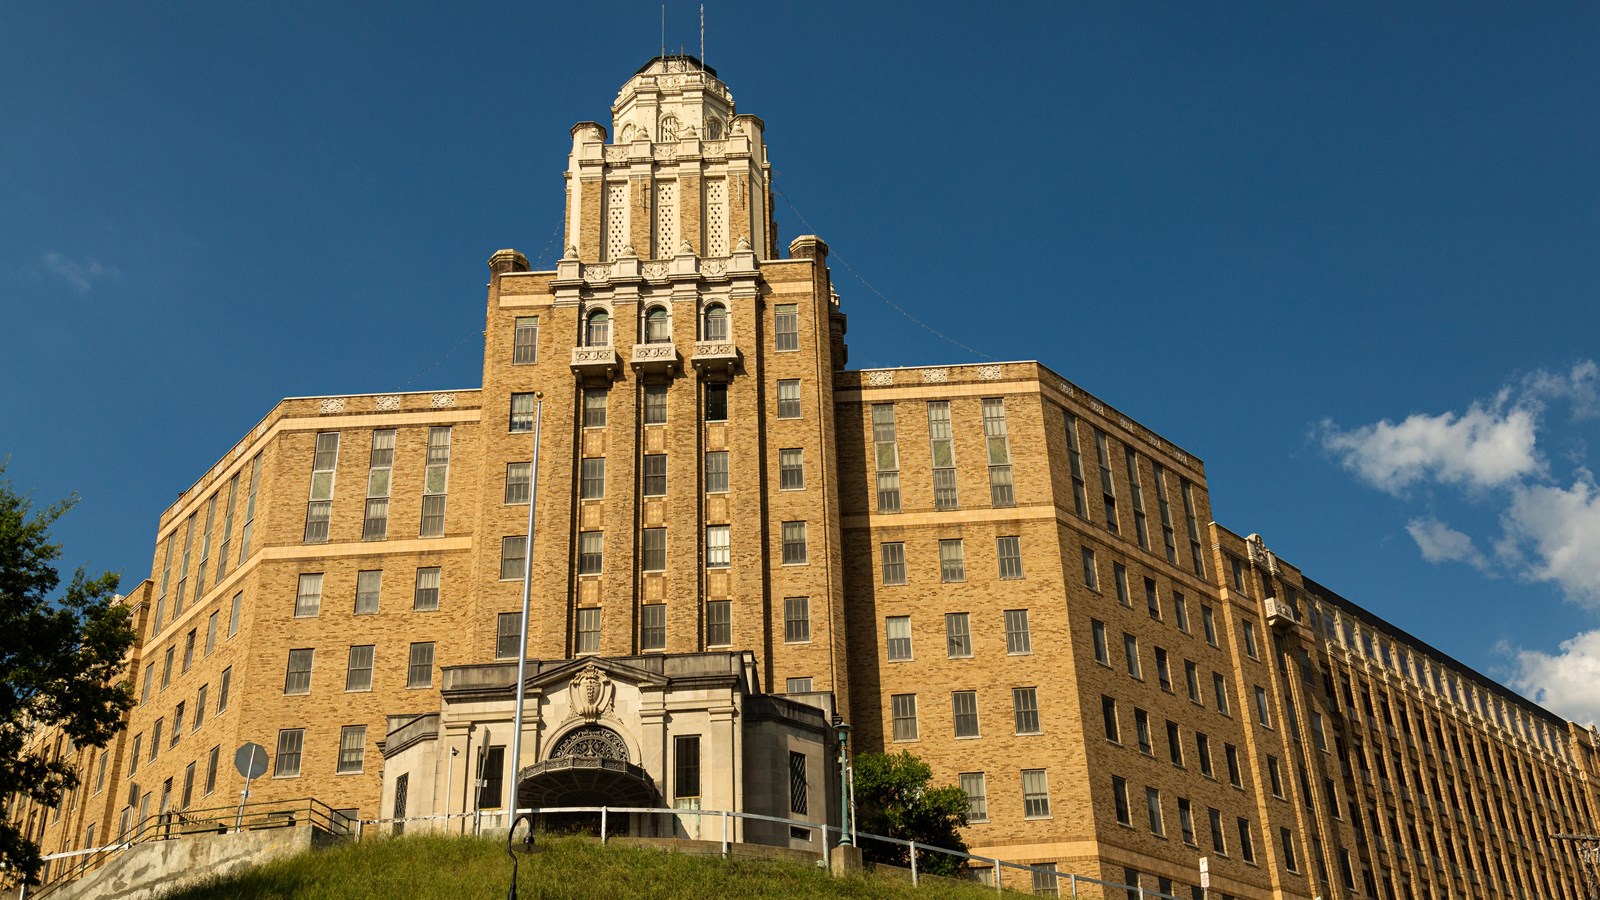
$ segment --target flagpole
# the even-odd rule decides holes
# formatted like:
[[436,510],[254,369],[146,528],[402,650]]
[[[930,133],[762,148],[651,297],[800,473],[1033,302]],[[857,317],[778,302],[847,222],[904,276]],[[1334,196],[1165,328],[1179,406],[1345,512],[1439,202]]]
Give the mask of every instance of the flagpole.
[[520,764],[523,729],[528,632],[531,598],[531,562],[533,554],[535,513],[538,481],[540,436],[542,421],[542,392],[535,391],[536,403],[533,450],[530,475],[530,492],[521,601],[521,623],[519,633],[515,715],[510,762],[514,772],[509,781],[510,798],[505,808],[509,811],[508,827],[515,828],[517,799],[521,770]]

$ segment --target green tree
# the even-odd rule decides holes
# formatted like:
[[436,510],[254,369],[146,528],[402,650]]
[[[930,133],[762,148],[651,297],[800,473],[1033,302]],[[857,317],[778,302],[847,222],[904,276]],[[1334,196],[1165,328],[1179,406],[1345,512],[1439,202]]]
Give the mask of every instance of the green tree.
[[[863,753],[853,756],[859,832],[888,836],[965,853],[967,846],[957,830],[967,825],[968,797],[959,786],[928,787],[932,774],[929,766],[907,750],[892,754]],[[862,856],[869,861],[905,867],[909,865],[909,847],[863,838]],[[965,865],[960,858],[918,849],[918,870],[937,875],[956,875]]]
[[[46,747],[26,748],[29,735],[40,729],[58,728],[78,746],[104,746],[117,731],[132,702],[131,686],[120,678],[125,655],[135,639],[127,607],[115,599],[119,576],[108,572],[92,578],[80,567],[63,593],[54,597],[61,580],[54,565],[62,548],[50,540],[50,527],[77,502],[75,496],[38,510],[29,497],[18,494],[5,476],[5,460],[0,460],[0,793],[10,814],[25,800],[53,808],[79,781],[68,759],[52,758]],[[41,863],[39,845],[7,816],[0,818],[0,863],[9,878],[36,884]]]

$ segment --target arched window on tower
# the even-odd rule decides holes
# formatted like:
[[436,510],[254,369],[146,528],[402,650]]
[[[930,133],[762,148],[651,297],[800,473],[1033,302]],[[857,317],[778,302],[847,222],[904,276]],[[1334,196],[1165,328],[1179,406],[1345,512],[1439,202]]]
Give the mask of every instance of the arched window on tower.
[[602,309],[591,311],[586,319],[585,340],[585,345],[591,347],[604,347],[610,345],[610,317],[608,312]]
[[660,306],[650,307],[645,316],[644,327],[644,342],[648,344],[665,343],[670,342],[670,322],[667,310]]
[[728,337],[728,314],[726,308],[719,304],[711,304],[706,307],[703,318],[702,339],[706,341],[726,341]]

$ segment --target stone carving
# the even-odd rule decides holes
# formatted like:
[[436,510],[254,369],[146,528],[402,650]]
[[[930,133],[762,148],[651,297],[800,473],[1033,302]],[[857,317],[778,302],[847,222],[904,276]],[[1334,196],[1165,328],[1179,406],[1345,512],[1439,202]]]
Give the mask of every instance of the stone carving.
[[875,371],[870,371],[866,373],[867,383],[872,386],[888,386],[894,384],[894,374],[892,371],[880,370]]
[[591,662],[574,676],[569,685],[569,699],[573,715],[592,723],[611,711],[614,695],[614,686],[605,672]]
[[666,263],[656,262],[647,263],[642,266],[642,273],[645,278],[652,279],[661,279],[666,277],[667,271]]
[[734,344],[730,342],[713,342],[696,342],[695,347],[695,355],[702,357],[731,356],[737,354]]
[[1105,408],[1099,401],[1090,399],[1088,403],[1090,407],[1095,413],[1103,415],[1105,412]]
[[1123,416],[1119,416],[1118,421],[1120,427],[1129,432],[1135,432],[1135,427],[1132,421]]
[[637,258],[637,254],[632,244],[627,242],[622,248],[619,255],[619,259],[628,259]]
[[751,250],[751,245],[747,237],[741,235],[737,241],[735,249],[740,252],[747,252]]
[[632,359],[636,362],[663,361],[674,361],[677,355],[676,347],[670,343],[661,343],[659,344],[643,344],[635,345]]
[[606,265],[594,265],[592,266],[586,266],[584,270],[584,276],[587,281],[596,282],[603,282],[609,280],[611,273],[611,267]]
[[925,369],[922,373],[922,379],[923,383],[944,383],[948,382],[948,370],[944,368],[935,368],[933,369]]
[[392,411],[400,409],[401,405],[401,398],[397,395],[390,395],[378,397],[376,403],[376,409],[382,411]]
[[678,250],[678,256],[688,256],[693,255],[693,249],[690,243],[686,240],[681,240]]
[[979,380],[999,380],[1002,376],[1002,370],[1000,366],[996,365],[978,367],[977,373]]
[[610,759],[625,762],[629,761],[629,752],[625,741],[614,731],[603,726],[591,725],[577,728],[560,738],[552,748],[549,755],[549,759],[572,758]]
[[722,140],[708,140],[702,143],[702,154],[706,157],[721,157],[726,155],[726,142]]
[[321,400],[320,405],[320,413],[324,414],[339,413],[344,411],[345,405],[345,398],[339,397],[335,398],[326,398]]
[[670,162],[675,161],[678,153],[678,147],[674,144],[670,145],[657,145],[655,148],[655,157],[664,162]]
[[583,347],[573,348],[572,364],[597,363],[610,363],[615,361],[615,349],[606,345],[606,347]]
[[562,259],[565,260],[576,260],[578,257],[578,250],[575,245],[568,245],[565,249]]
[[613,164],[619,164],[627,161],[628,153],[628,148],[625,146],[611,146],[606,148],[605,153],[606,162]]
[[1253,565],[1273,575],[1278,574],[1278,561],[1274,553],[1267,548],[1262,537],[1258,534],[1252,534],[1246,537],[1246,546],[1249,558]]
[[711,277],[719,277],[725,274],[727,262],[723,259],[707,259],[702,261],[701,274]]
[[435,409],[444,408],[450,408],[456,406],[456,399],[454,393],[440,393],[432,396],[430,400],[430,406]]

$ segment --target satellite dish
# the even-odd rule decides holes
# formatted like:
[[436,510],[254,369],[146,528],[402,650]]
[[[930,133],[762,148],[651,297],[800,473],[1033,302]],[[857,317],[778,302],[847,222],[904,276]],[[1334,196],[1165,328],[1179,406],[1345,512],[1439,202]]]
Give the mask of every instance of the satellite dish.
[[252,742],[247,742],[238,748],[235,755],[235,766],[241,776],[247,779],[253,779],[262,775],[266,772],[268,759],[267,751],[262,745]]

